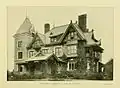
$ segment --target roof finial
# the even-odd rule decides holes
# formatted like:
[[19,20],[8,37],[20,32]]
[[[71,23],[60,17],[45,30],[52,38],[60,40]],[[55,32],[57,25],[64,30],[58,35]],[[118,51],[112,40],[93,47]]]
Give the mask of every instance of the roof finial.
[[26,18],[28,18],[27,7],[26,8]]

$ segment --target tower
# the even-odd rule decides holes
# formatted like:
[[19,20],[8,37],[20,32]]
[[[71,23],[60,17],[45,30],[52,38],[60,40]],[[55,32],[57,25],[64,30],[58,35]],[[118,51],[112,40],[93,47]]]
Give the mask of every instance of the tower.
[[[13,36],[14,38],[14,50],[15,48],[14,53],[14,70],[17,71],[18,71],[19,65],[22,65],[24,62],[28,57],[28,53],[27,48],[26,48],[31,41],[32,41],[33,35],[35,32],[34,28],[31,22],[27,16],[24,21],[17,31],[15,35]],[[23,65],[21,68],[20,66],[21,70],[23,67],[23,70],[25,70]]]

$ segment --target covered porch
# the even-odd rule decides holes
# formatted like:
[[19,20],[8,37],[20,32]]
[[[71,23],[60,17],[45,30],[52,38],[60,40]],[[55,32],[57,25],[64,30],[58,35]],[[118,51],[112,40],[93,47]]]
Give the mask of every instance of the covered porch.
[[29,59],[25,61],[27,63],[19,64],[18,65],[18,70],[20,73],[35,74],[50,74],[54,75],[55,73],[59,73],[57,72],[62,70],[63,69],[60,70],[60,68],[64,68],[65,62],[58,58],[53,54],[48,54],[40,56],[38,55]]

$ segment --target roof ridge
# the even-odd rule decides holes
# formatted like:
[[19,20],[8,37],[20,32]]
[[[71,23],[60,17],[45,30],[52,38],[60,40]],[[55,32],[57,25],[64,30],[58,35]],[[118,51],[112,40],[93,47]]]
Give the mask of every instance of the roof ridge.
[[69,25],[70,24],[63,24],[65,25],[60,25],[52,28],[51,30],[54,30],[52,29],[56,28]]
[[50,30],[46,33],[44,34],[46,34],[57,28],[69,25],[70,24],[63,24],[65,25],[61,25],[51,28],[51,30]]

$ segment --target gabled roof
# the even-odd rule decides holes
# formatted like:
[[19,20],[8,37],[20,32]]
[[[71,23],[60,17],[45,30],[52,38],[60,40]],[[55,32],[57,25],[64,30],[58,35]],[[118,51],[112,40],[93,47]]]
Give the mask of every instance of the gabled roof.
[[39,52],[34,56],[32,57],[27,60],[26,61],[26,62],[31,61],[36,61],[47,60],[51,58],[52,57],[53,57],[59,62],[60,61],[61,62],[65,62],[59,58],[58,59],[56,55],[52,53],[48,54],[43,54],[40,52]]
[[32,48],[32,46],[36,40],[38,40],[42,41],[42,45],[46,44],[45,43],[45,36],[43,34],[39,33],[35,33],[31,42],[29,43],[31,44],[28,44],[27,48],[30,49]]
[[71,22],[65,31],[65,32],[61,38],[60,37],[60,42],[62,42],[62,41],[66,35],[68,30],[69,30],[69,27],[72,26],[78,33],[78,34],[83,41],[85,38],[85,37],[82,31],[78,26],[76,23],[72,23],[72,20]]
[[61,35],[60,39],[55,42],[54,43],[54,44],[58,44],[58,43],[62,42],[62,41],[64,38],[66,34],[69,29],[70,25],[71,26],[78,32],[78,34],[82,40],[86,40],[87,41],[87,45],[89,45],[100,44],[101,42],[96,40],[94,37],[94,35],[93,31],[87,32],[83,32],[80,27],[79,27],[77,23],[72,23],[72,20],[70,24],[68,24],[64,25],[55,27],[50,30],[50,31],[45,34],[45,44],[50,44],[50,37],[55,37],[53,36]]
[[35,30],[29,18],[26,17],[24,21],[18,30],[17,30],[16,34],[20,34],[28,32],[26,33],[28,33],[32,31],[33,32],[35,32]]
[[84,33],[83,32],[80,28],[77,23],[75,23],[73,24],[75,28],[78,32],[82,38],[83,39],[85,39]]
[[[87,41],[87,45],[91,45],[101,43],[94,38],[94,34],[93,31],[89,32],[83,32],[80,27],[79,27],[77,23],[72,23],[72,21],[68,24],[59,26],[55,27],[54,27],[49,31],[46,33],[45,34],[37,33],[38,36],[42,41],[45,45],[49,45],[53,43],[50,42],[50,37],[52,37],[59,36],[59,40],[58,38],[57,41],[52,44],[60,44],[66,35],[68,30],[69,30],[69,27],[72,26],[76,31],[76,33],[77,31],[79,36],[82,40],[86,40]],[[16,33],[16,34],[29,33],[31,33],[29,32],[35,33],[35,30],[30,20],[28,20],[30,19],[26,17],[23,23],[20,27]],[[33,41],[35,39],[33,36]]]

